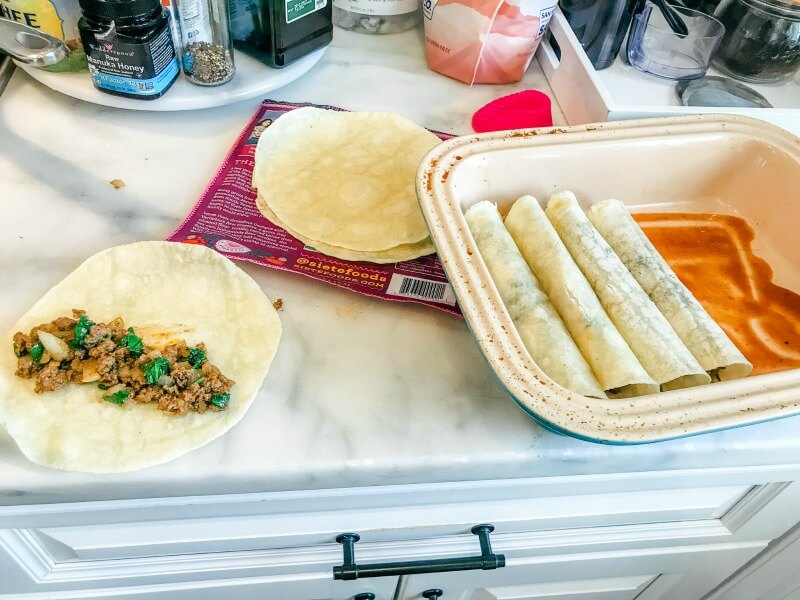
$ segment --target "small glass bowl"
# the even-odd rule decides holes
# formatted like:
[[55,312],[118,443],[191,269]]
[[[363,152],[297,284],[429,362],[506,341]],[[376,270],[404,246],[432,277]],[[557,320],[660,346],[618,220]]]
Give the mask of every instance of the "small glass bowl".
[[719,20],[704,13],[678,6],[671,6],[680,15],[688,28],[688,35],[681,35],[672,31],[664,17],[654,4],[648,1],[640,13],[634,16],[627,44],[627,54],[630,64],[638,70],[663,78],[675,80],[685,80],[698,78],[704,76],[714,53],[717,49],[725,32],[725,27]]

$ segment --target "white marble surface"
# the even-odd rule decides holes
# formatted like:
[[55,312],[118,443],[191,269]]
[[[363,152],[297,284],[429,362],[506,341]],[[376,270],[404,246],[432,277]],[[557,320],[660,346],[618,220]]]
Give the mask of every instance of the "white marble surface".
[[[581,442],[545,431],[516,408],[496,384],[461,320],[424,307],[373,300],[294,275],[245,266],[270,296],[283,298],[284,338],[263,389],[246,418],[223,438],[170,464],[129,474],[94,476],[49,470],[28,464],[5,433],[0,432],[0,504],[299,489],[704,467],[794,463],[800,455],[800,418],[664,443],[633,447],[612,447]],[[4,331],[41,294],[94,251],[134,240],[163,238],[190,208],[258,103],[253,102],[189,113],[144,113],[102,108],[54,94],[19,71],[0,100],[0,326]],[[535,62],[522,85],[470,88],[425,70],[420,32],[375,38],[337,31],[335,43],[320,64],[301,80],[273,94],[274,98],[398,112],[426,126],[456,133],[468,133],[470,114],[489,99],[526,87],[547,88]],[[115,191],[108,180],[122,179],[127,187]]]

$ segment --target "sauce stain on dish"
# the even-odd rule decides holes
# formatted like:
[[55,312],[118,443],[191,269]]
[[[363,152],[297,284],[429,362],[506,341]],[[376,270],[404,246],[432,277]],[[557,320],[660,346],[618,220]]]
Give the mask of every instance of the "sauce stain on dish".
[[771,267],[765,260],[755,255],[751,247],[755,232],[743,218],[728,215],[681,213],[640,213],[633,217],[676,274],[754,366],[753,375],[800,368],[800,294],[773,284]]

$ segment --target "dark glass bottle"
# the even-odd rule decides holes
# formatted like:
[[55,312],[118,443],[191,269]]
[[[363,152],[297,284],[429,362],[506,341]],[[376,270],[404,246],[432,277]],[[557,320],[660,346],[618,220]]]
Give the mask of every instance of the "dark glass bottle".
[[229,0],[228,5],[231,18],[231,27],[235,48],[244,52],[273,67],[283,67],[317,49],[328,45],[332,39],[332,4],[330,0]]
[[169,15],[158,0],[79,0],[83,14],[78,25],[92,80],[96,88],[106,93],[134,99],[151,100],[160,97],[171,87],[178,75],[179,67],[172,40]]
[[634,14],[639,4],[639,0],[560,0],[559,5],[571,27],[595,69],[600,70],[612,65],[617,56]]

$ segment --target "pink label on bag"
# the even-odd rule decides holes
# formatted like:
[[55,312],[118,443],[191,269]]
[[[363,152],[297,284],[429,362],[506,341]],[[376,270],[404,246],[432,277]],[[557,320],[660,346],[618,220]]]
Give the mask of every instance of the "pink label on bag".
[[556,0],[423,0],[423,9],[427,65],[433,70],[466,83],[504,84],[518,81],[522,79],[545,31],[557,4]]
[[[284,113],[307,104],[279,103],[265,100],[226,156],[221,167],[185,220],[167,237],[168,241],[205,245],[232,259],[246,261],[271,268],[294,272],[366,295],[392,301],[421,303],[454,314],[461,315],[454,294],[436,254],[409,261],[392,264],[379,264],[347,261],[325,255],[304,244],[262,216],[256,205],[256,193],[251,184],[256,145],[262,132]],[[453,136],[436,132],[443,140]],[[320,107],[339,110],[334,107]]]

